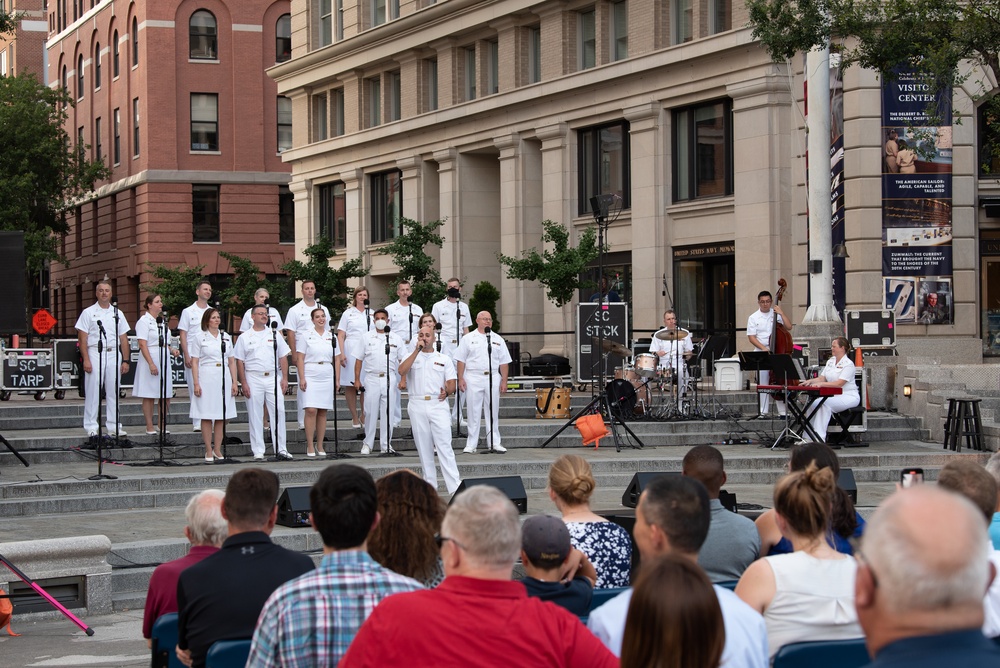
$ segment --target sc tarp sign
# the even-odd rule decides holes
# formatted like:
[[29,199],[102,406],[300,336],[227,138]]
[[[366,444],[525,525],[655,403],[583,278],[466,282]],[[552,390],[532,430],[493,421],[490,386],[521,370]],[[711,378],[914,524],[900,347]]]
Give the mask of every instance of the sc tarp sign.
[[8,391],[44,391],[53,389],[53,355],[51,349],[5,349],[3,354],[2,389]]
[[[577,323],[577,362],[576,366],[578,382],[589,383],[599,379],[602,356],[599,341],[602,332],[605,342],[612,342],[627,346],[628,336],[627,326],[628,318],[628,304],[619,302],[607,303],[591,303],[578,304]],[[623,358],[617,355],[609,354],[605,362],[605,378],[612,381],[615,368],[621,366]]]

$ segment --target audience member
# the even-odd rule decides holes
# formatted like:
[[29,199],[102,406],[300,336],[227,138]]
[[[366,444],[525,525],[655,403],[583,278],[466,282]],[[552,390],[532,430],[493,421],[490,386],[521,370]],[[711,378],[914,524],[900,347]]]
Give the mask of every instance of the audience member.
[[528,597],[523,585],[510,579],[521,544],[517,509],[506,496],[492,486],[478,485],[458,494],[447,511],[439,538],[446,578],[437,589],[393,595],[382,602],[362,626],[341,665],[353,667],[420,666],[490,666],[502,664],[521,668],[571,666],[618,666],[614,657],[584,628],[577,617],[551,603]]
[[[636,510],[634,536],[643,564],[651,562],[658,556],[673,554],[697,563],[698,552],[708,533],[710,522],[710,508],[708,495],[703,485],[694,479],[680,476],[662,476],[654,479],[641,494]],[[725,635],[722,665],[750,668],[764,668],[768,665],[767,634],[763,618],[732,592],[717,585],[713,585],[723,616]],[[591,612],[587,625],[601,641],[618,656],[621,651],[626,618],[634,588],[630,588]],[[674,592],[658,592],[665,597],[674,597]]]
[[819,469],[811,463],[805,470],[788,474],[777,483],[774,493],[775,518],[783,536],[791,542],[794,553],[768,556],[750,565],[736,587],[736,594],[764,616],[767,627],[770,656],[774,656],[783,645],[803,641],[856,638],[862,635],[854,608],[853,585],[857,566],[853,557],[837,552],[826,540],[829,523],[831,490],[836,484],[830,468]]
[[376,485],[368,471],[355,465],[342,464],[326,467],[310,491],[310,522],[322,539],[324,556],[318,569],[288,582],[278,588],[265,603],[256,628],[247,665],[254,668],[324,666],[335,666],[343,656],[361,625],[380,601],[392,594],[423,589],[418,582],[384,568],[371,559],[366,550],[367,539],[378,522]]
[[[572,547],[568,530],[563,520],[547,515],[538,515],[527,519],[522,526],[522,538],[521,559],[527,577],[521,580],[530,596],[553,602],[578,616],[586,616],[589,612],[596,575],[595,569],[583,553]],[[566,568],[574,571],[564,576]],[[571,554],[575,562],[570,566]]]
[[189,501],[185,510],[186,525],[183,532],[192,546],[186,556],[160,565],[154,569],[149,582],[143,621],[143,636],[151,647],[152,626],[160,616],[178,611],[177,600],[177,584],[180,573],[188,567],[217,552],[227,536],[227,524],[221,513],[221,506],[224,493],[216,489],[208,489],[193,496]]
[[597,572],[596,589],[628,587],[632,560],[632,542],[627,531],[619,525],[593,513],[590,508],[589,500],[595,489],[596,485],[590,466],[586,459],[577,455],[562,455],[550,466],[548,481],[550,498],[559,510],[568,528],[573,546],[583,552],[594,565]]
[[434,537],[439,532],[446,508],[435,488],[408,469],[402,469],[382,477],[375,483],[378,496],[379,522],[368,538],[368,551],[372,558],[384,567],[418,581],[428,588],[436,587],[444,578],[443,564]]
[[313,569],[314,565],[310,558],[272,543],[269,537],[277,517],[278,478],[273,472],[256,468],[245,468],[234,473],[227,486],[222,506],[222,515],[228,523],[228,536],[220,551],[183,571],[180,575],[177,588],[179,616],[177,657],[186,665],[200,668],[205,665],[206,652],[216,641],[251,638],[264,602],[278,586]]
[[752,520],[725,509],[719,499],[721,489],[727,480],[722,452],[710,445],[699,445],[688,451],[683,460],[682,467],[683,475],[694,478],[702,483],[708,491],[711,507],[711,522],[707,537],[699,552],[698,562],[712,582],[720,582],[738,580],[749,565],[757,559],[760,549],[760,536]]
[[[998,503],[992,516],[989,533],[994,550],[1000,550],[1000,499],[998,499]],[[993,476],[994,480],[1000,485],[1000,451],[993,454],[987,462],[985,468],[988,473]]]
[[868,668],[939,668],[943,666],[1000,666],[1000,649],[980,632],[984,621],[982,599],[994,572],[987,559],[988,540],[975,507],[966,499],[942,489],[922,485],[897,492],[880,506],[869,523],[859,551],[855,593],[857,612],[869,651],[875,659]]
[[[827,539],[837,551],[849,555],[854,553],[850,542],[850,538],[859,538],[863,533],[865,521],[856,511],[849,495],[836,485],[831,493],[833,509],[829,531]],[[790,454],[789,472],[801,471],[814,461],[818,469],[830,468],[834,481],[838,480],[840,472],[839,460],[834,450],[825,444],[812,442],[799,444],[793,447]],[[776,523],[774,509],[762,513],[755,522],[761,538],[760,555],[773,555],[790,553],[794,550],[787,538],[783,537]]]
[[722,612],[712,584],[702,569],[688,559],[675,555],[666,555],[657,558],[642,568],[630,603],[623,637],[621,661],[622,668],[714,668],[719,666],[725,642],[725,633]]

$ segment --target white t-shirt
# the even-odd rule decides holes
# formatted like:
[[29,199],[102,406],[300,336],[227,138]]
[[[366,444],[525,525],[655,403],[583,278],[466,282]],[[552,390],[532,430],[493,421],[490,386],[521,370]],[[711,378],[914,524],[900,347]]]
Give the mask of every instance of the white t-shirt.
[[[770,339],[774,324],[775,311],[772,309],[765,314],[758,309],[751,314],[748,319],[747,330],[747,336],[755,336],[762,345],[767,346],[770,344]],[[783,319],[778,315],[778,322],[783,324]]]
[[[398,335],[402,339],[405,344],[409,344],[411,339],[415,339],[418,331],[418,325],[420,317],[424,314],[421,307],[411,302],[407,306],[403,306],[398,300],[384,308],[389,313],[389,326],[392,328],[392,332]],[[412,313],[412,327],[409,319]]]
[[[98,302],[82,311],[75,325],[75,329],[86,333],[88,337],[87,346],[89,350],[96,353],[101,339],[101,329],[103,325],[104,337],[103,353],[112,352],[120,346],[120,335],[128,334],[129,326],[127,320],[122,312],[111,305],[104,310]],[[115,327],[115,315],[118,311],[118,328]]]

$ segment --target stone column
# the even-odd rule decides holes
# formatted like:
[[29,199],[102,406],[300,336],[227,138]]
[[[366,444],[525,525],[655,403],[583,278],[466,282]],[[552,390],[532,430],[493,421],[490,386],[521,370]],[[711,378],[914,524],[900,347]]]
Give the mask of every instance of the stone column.
[[440,231],[444,241],[441,251],[440,272],[444,281],[453,276],[460,277],[460,214],[457,164],[459,152],[454,147],[433,152],[433,160],[438,163],[439,181],[439,210],[441,219],[445,221]]
[[364,174],[362,169],[343,170],[338,176],[345,186],[346,238],[346,259],[352,259],[363,255],[367,246],[368,232],[367,218],[366,213],[367,209],[364,205]]
[[[571,230],[570,243],[575,243],[577,237],[573,229],[573,197],[571,161],[573,152],[570,140],[570,130],[566,123],[557,123],[536,129],[536,136],[542,141],[541,152],[542,218],[561,223]],[[558,308],[546,298],[543,305],[544,332],[573,331],[575,320],[575,306],[571,304]],[[574,335],[546,334],[541,353],[561,355],[575,360],[574,345],[575,339]]]

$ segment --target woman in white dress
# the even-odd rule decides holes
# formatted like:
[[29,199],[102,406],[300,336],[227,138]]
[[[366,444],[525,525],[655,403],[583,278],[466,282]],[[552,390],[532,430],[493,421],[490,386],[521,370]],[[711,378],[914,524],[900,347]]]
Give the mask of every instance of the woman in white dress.
[[[173,392],[172,374],[168,355],[179,356],[179,349],[169,347],[169,330],[165,323],[162,326],[162,335],[168,347],[168,352],[160,347],[161,328],[156,319],[161,315],[163,307],[162,296],[154,294],[146,297],[144,304],[146,312],[137,322],[135,328],[140,355],[137,365],[132,396],[142,399],[142,410],[146,423],[146,434],[153,435],[157,433],[157,429],[154,425],[153,412],[154,404],[161,396],[165,397],[163,414],[166,415]],[[168,434],[165,423],[158,426]]]
[[335,375],[338,368],[339,349],[335,349],[337,339],[331,331],[326,331],[326,313],[321,307],[311,311],[312,328],[296,338],[295,363],[298,371],[299,389],[303,394],[304,420],[306,439],[307,457],[326,456],[323,446],[323,439],[326,429],[327,410],[332,410],[336,381]]
[[374,328],[371,309],[363,304],[370,298],[366,286],[359,286],[354,293],[352,306],[347,308],[341,317],[337,328],[338,348],[342,352],[340,363],[342,368],[340,376],[340,386],[343,387],[347,405],[352,417],[352,426],[356,429],[364,425],[364,412],[363,401],[359,411],[357,399],[358,392],[354,386],[354,371],[355,361],[364,353],[364,336]]
[[223,458],[222,444],[225,421],[235,418],[237,413],[235,399],[238,389],[233,380],[236,376],[236,365],[231,337],[225,332],[220,330],[221,318],[217,309],[208,308],[202,317],[201,330],[188,337],[188,344],[192,361],[193,390],[194,394],[191,401],[190,418],[201,420],[201,430],[206,450],[205,455],[206,463]]

